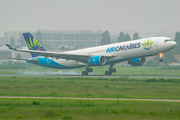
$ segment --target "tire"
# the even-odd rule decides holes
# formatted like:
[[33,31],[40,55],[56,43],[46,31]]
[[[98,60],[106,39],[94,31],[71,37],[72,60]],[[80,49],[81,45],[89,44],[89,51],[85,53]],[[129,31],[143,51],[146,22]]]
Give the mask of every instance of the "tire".
[[113,73],[116,73],[116,69],[114,67],[112,70]]
[[85,75],[88,75],[88,73],[89,72],[85,71]]
[[105,71],[105,75],[109,75],[109,71]]
[[89,68],[84,69],[88,72],[89,72]]
[[109,75],[112,75],[112,71],[109,71]]
[[158,59],[159,62],[163,62],[163,59]]
[[85,75],[85,71],[82,71],[81,74],[84,75]]
[[93,69],[91,68],[90,67],[88,71],[90,72],[93,72]]
[[111,75],[112,73],[112,71],[105,71],[105,75]]

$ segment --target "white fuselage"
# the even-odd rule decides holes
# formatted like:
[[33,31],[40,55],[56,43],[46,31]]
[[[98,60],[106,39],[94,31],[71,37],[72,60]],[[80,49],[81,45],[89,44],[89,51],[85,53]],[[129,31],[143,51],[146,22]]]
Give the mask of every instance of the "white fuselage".
[[[149,38],[146,38],[124,42],[117,43],[100,46],[88,48],[78,50],[63,52],[65,53],[74,54],[76,55],[87,54],[91,56],[101,55],[108,56],[106,55],[112,56],[116,56],[106,60],[106,64],[118,63],[123,61],[127,61],[127,60],[136,58],[143,57],[158,55],[160,53],[164,53],[170,50],[175,47],[176,43],[176,42],[170,40],[170,39],[171,38],[163,37],[153,37]],[[59,59],[52,59],[52,61],[53,61],[65,67],[62,68],[64,69],[69,68],[73,68],[82,67],[86,65],[85,63],[79,62],[73,60]],[[170,41],[165,42],[165,40],[169,40]]]

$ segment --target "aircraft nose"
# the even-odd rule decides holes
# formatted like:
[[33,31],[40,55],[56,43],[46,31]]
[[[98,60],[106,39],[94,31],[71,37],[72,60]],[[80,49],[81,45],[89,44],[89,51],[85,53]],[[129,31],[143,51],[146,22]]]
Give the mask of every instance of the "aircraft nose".
[[174,47],[178,44],[174,41],[171,41],[174,43],[171,43],[175,46]]
[[171,41],[171,45],[173,49],[177,44],[175,41]]

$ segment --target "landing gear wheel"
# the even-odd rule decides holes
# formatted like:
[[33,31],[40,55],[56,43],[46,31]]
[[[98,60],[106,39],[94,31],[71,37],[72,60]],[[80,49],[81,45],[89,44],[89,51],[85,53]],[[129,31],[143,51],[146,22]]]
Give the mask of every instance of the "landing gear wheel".
[[109,71],[105,71],[105,75],[111,75],[111,74],[116,72],[116,69],[114,68],[113,67],[114,64],[110,64]]
[[85,71],[82,71],[81,74],[84,75],[85,75]]
[[86,68],[86,71],[89,72],[93,72],[93,69],[91,68]]
[[159,58],[161,59],[158,59],[159,62],[163,62],[163,59]]
[[105,75],[109,75],[109,71],[105,71]]
[[89,72],[85,71],[85,75],[88,75],[88,73]]
[[90,72],[93,72],[93,69],[91,68],[90,67],[88,71]]
[[86,71],[82,71],[81,74],[84,75],[88,75],[88,72]]
[[116,69],[114,67],[112,70],[113,73],[116,73]]
[[112,75],[112,71],[109,71],[109,75]]
[[105,75],[111,75],[112,73],[112,71],[105,71]]
[[116,69],[114,68],[109,68],[109,71],[115,73],[116,71]]

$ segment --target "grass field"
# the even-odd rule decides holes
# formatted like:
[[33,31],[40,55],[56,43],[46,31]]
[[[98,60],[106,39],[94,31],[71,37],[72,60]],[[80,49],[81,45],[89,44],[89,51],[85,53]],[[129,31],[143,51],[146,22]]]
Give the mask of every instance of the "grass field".
[[60,100],[54,99],[56,100],[40,99],[0,99],[0,118],[1,120],[8,119],[12,120],[15,119],[21,119],[25,120],[32,119],[57,119],[68,120],[72,119],[79,120],[95,119],[104,120],[137,120],[141,119],[146,120],[179,120],[180,118],[180,103],[176,102],[158,102],[136,101],[126,101],[94,100]]
[[23,76],[17,77],[6,77],[1,76],[0,79],[0,96],[24,96],[59,97],[86,97],[91,98],[89,97],[96,98],[148,98],[171,99],[180,99],[180,79],[162,79],[164,78],[156,79],[134,78],[126,78],[122,77],[116,78],[88,77],[53,77],[55,76],[47,77],[40,76],[36,77],[31,76],[21,77]]
[[[40,76],[32,77],[34,76],[22,76],[16,77],[0,76],[0,96],[33,96],[56,97],[69,97],[110,98],[149,98],[172,99],[180,99],[179,92],[180,94],[180,79],[162,79],[164,78],[156,79],[134,78],[121,77],[117,78],[89,77],[58,77],[52,76],[48,77]],[[49,99],[11,98],[0,98],[0,120],[9,119],[9,120],[18,119],[28,120],[31,119],[38,119],[77,120],[87,120],[91,119],[104,120],[141,120],[139,119],[148,120],[180,120],[180,102],[163,102],[137,101],[129,100],[131,101],[118,100],[120,101],[106,100],[71,100]]]
[[[180,79],[166,79],[162,78],[158,79],[152,78],[135,78],[121,77],[117,78],[95,77],[62,77],[52,76],[48,77],[40,76],[32,77],[34,76],[24,76],[16,77],[0,76],[0,96],[26,96],[49,97],[70,97],[93,98],[139,98],[170,99],[180,99]],[[180,120],[180,102],[163,102],[137,101],[129,100],[131,101],[95,100],[68,100],[52,99],[14,98],[0,98],[0,120],[9,119],[9,120],[18,119],[28,120],[31,119],[41,119],[84,120],[88,119],[111,120],[141,120],[139,119],[148,120]],[[116,66],[117,72],[112,75],[143,75],[148,76],[152,75],[157,76],[180,76],[180,67],[124,67]],[[12,66],[0,66],[0,74],[76,74],[80,75],[84,68],[80,68],[67,70],[54,69],[33,65],[29,65],[27,70],[25,63],[25,67],[17,66],[11,69]],[[93,75],[104,75],[105,70],[108,70],[109,66],[103,66],[101,67],[93,67]]]

